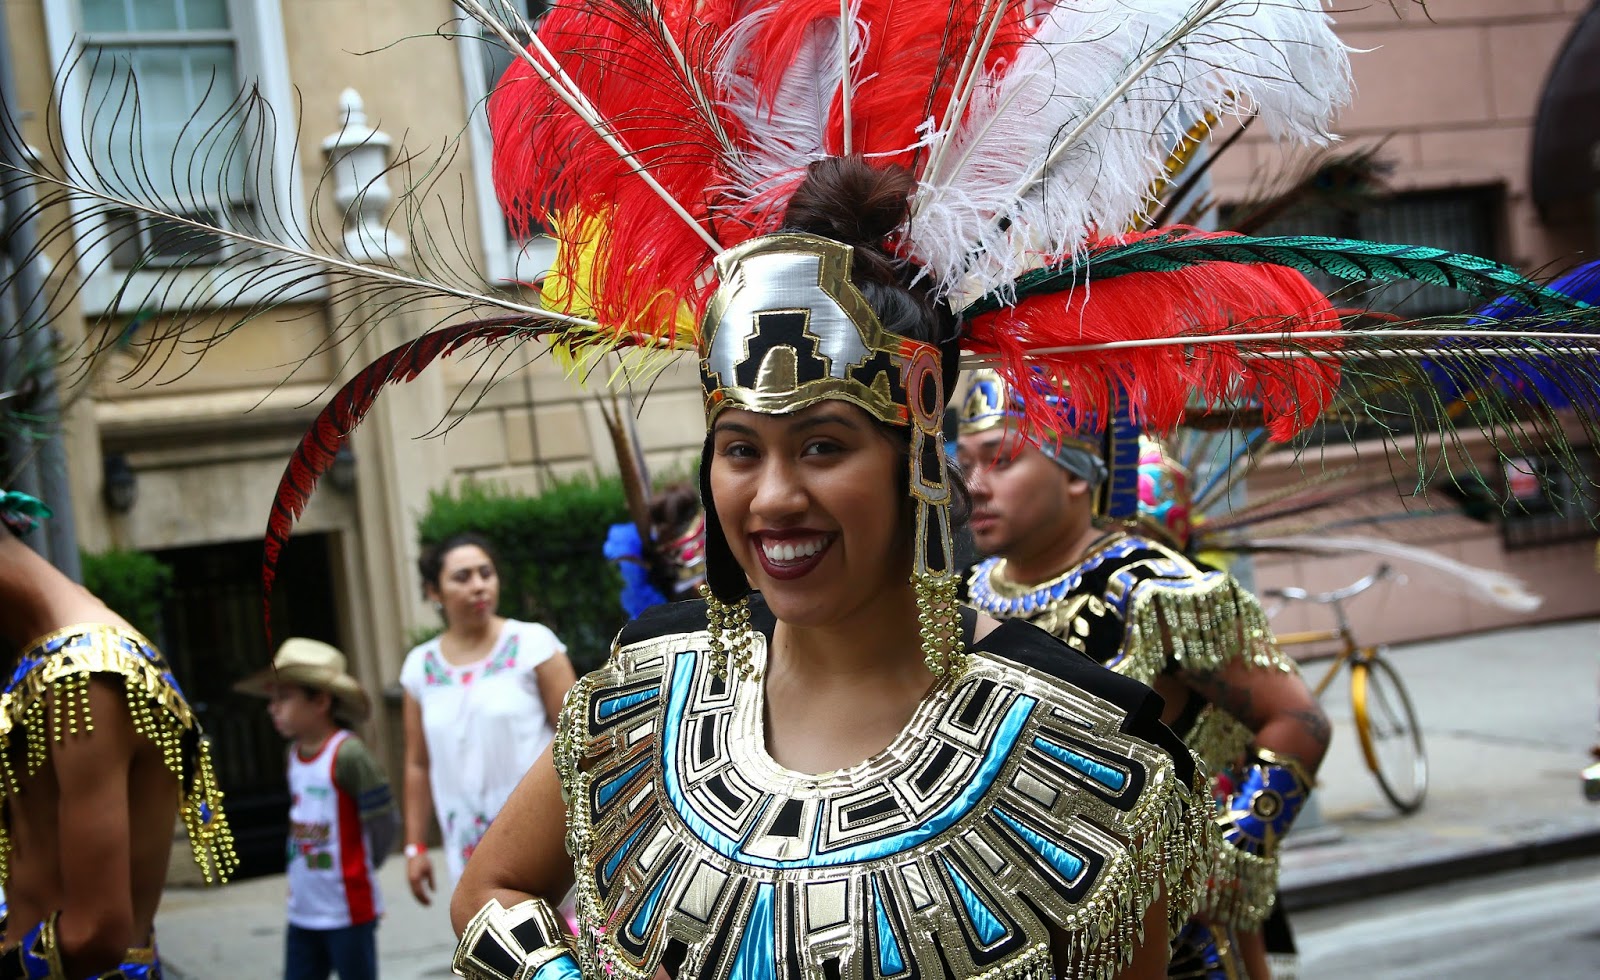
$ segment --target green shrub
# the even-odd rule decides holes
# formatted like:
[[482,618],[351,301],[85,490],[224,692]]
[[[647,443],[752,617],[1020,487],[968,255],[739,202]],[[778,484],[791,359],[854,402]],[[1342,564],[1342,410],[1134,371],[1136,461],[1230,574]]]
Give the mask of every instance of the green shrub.
[[500,614],[518,619],[544,623],[564,642],[580,675],[596,667],[608,653],[612,638],[626,620],[619,601],[620,575],[602,552],[608,526],[628,519],[620,482],[615,478],[577,478],[559,482],[537,497],[519,495],[469,482],[458,493],[438,492],[431,495],[429,508],[418,524],[419,541],[426,546],[467,530],[486,536],[499,553],[501,583]]
[[169,566],[144,551],[114,550],[99,554],[81,553],[83,585],[159,647],[162,642],[162,608],[170,593],[173,571]]

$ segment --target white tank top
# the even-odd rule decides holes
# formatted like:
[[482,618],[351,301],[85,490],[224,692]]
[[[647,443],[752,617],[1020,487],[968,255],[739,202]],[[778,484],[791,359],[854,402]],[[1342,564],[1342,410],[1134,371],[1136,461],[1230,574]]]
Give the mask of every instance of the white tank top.
[[351,733],[342,730],[331,736],[315,758],[302,761],[297,748],[290,746],[288,776],[291,798],[287,877],[289,886],[288,923],[306,929],[334,929],[373,922],[382,912],[382,901],[362,827],[356,798],[338,788],[333,777],[338,748]]

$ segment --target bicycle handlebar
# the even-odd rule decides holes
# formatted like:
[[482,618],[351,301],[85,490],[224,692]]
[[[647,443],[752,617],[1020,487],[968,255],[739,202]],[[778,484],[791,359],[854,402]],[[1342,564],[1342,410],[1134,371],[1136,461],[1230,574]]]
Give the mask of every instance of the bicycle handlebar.
[[1311,593],[1303,589],[1290,587],[1264,590],[1262,595],[1286,600],[1309,601],[1320,604],[1330,604],[1340,602],[1360,594],[1379,582],[1396,576],[1393,568],[1386,562],[1380,564],[1375,571],[1345,588],[1323,593]]

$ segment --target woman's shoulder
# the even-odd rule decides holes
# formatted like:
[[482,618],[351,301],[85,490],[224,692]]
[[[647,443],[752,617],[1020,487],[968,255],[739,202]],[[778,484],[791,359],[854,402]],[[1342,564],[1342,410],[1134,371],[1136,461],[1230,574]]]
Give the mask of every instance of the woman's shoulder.
[[439,635],[435,636],[413,646],[407,653],[402,662],[400,674],[403,683],[407,677],[422,671],[429,655],[439,649]]
[[557,635],[550,627],[538,622],[507,618],[505,628],[508,634],[516,636],[520,644],[535,643],[552,652],[564,652],[566,648]]
[[1022,670],[1037,682],[1060,687],[1070,692],[1084,694],[1113,706],[1126,717],[1121,730],[1163,749],[1172,757],[1180,779],[1187,783],[1192,780],[1192,757],[1184,744],[1160,719],[1164,705],[1164,700],[1145,684],[1115,672],[1068,646],[1055,636],[1023,620],[1006,620],[977,644],[975,651],[1007,667]]
[[621,648],[665,636],[697,632],[705,629],[708,624],[708,604],[703,600],[698,598],[660,604],[650,607],[626,624],[617,635],[615,646]]

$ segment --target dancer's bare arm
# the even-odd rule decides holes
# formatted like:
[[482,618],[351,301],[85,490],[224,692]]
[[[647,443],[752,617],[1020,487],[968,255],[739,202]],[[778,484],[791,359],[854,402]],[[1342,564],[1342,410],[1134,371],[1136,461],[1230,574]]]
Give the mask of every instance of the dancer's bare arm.
[[126,622],[80,585],[74,582],[12,535],[0,529],[0,634],[14,652],[37,638],[62,628],[83,623],[102,623],[126,627]]
[[1326,752],[1331,736],[1331,723],[1302,677],[1297,673],[1253,666],[1244,662],[1234,662],[1212,672],[1180,672],[1180,679],[1203,698],[1227,711],[1252,731],[1256,746],[1296,759],[1314,774]]
[[59,852],[62,904],[57,932],[68,976],[97,976],[116,969],[130,947],[143,944],[144,937],[136,937],[132,896],[129,780],[138,736],[134,731],[119,684],[95,677],[88,686],[92,727],[86,728],[80,719],[77,735],[71,735],[59,702],[51,703],[52,723],[62,723],[68,734],[51,745],[51,760],[58,786]]

